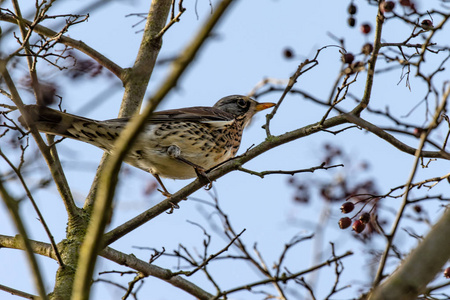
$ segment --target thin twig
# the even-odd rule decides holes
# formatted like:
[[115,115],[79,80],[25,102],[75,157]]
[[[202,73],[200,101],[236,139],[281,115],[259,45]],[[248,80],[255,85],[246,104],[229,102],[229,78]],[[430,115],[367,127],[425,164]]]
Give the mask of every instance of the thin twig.
[[8,158],[3,152],[0,147],[0,156],[4,159],[14,172],[18,178],[22,185],[30,201],[38,216],[39,220],[43,226],[46,233],[49,239],[58,262],[61,267],[64,267],[64,263],[61,257],[57,247],[56,243],[52,234],[38,206],[21,173]]
[[29,264],[33,273],[33,278],[40,296],[43,300],[48,299],[45,289],[44,282],[36,259],[34,255],[33,249],[23,222],[19,212],[18,202],[13,198],[10,195],[6,189],[3,184],[3,181],[0,177],[0,195],[8,209],[18,231],[20,235],[20,239],[24,245],[26,255],[29,261]]
[[307,169],[291,170],[270,170],[259,172],[254,171],[247,169],[243,167],[242,166],[237,168],[237,170],[253,175],[259,176],[260,178],[264,178],[264,176],[274,174],[280,174],[293,175],[299,173],[307,173],[305,172],[313,173],[317,170],[327,170],[333,168],[340,167],[344,167],[344,165],[342,164],[335,165],[329,166],[325,166],[325,163],[323,163],[319,166],[313,167]]

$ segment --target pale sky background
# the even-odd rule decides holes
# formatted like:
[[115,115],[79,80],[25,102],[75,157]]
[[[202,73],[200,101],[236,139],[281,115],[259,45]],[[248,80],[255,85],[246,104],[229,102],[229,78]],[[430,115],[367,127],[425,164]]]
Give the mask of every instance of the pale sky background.
[[[373,31],[366,37],[359,32],[359,24],[367,22],[375,26],[376,7],[367,5],[366,1],[358,1],[357,27],[347,27],[347,1],[247,0],[236,2],[214,32],[218,36],[210,39],[159,110],[196,105],[210,106],[223,96],[248,93],[263,78],[288,79],[305,58],[312,58],[318,48],[336,43],[328,33],[344,38],[347,50],[357,53],[364,43],[373,41]],[[277,260],[285,244],[295,235],[310,235],[320,220],[324,202],[319,199],[308,205],[293,203],[294,189],[287,185],[288,175],[268,175],[264,179],[234,171],[215,182],[213,192],[217,192],[221,206],[238,232],[246,228],[243,238],[250,250],[255,242],[269,267]],[[324,159],[323,144],[330,143],[341,147],[352,160],[343,162],[346,168],[296,175],[296,181],[319,181],[346,175],[355,176],[352,180],[360,182],[365,178],[374,178],[380,193],[387,193],[391,188],[406,183],[415,157],[397,151],[394,147],[366,132],[352,129],[335,136],[324,132],[278,147],[249,162],[245,167],[256,171],[301,169],[320,165]],[[214,237],[209,253],[215,253],[226,245],[226,241],[212,230],[208,218],[211,208],[192,199],[181,203],[181,207],[172,214],[163,214],[114,243],[112,247],[148,261],[151,253],[132,246],[163,248],[169,253],[181,244],[192,250],[202,251],[203,232],[187,220],[203,225]],[[123,67],[132,66],[140,43],[143,24],[132,27],[139,19],[125,16],[134,13],[147,13],[149,1],[116,1],[90,13],[89,21],[72,27],[69,32],[70,37],[81,40]],[[350,250],[357,252],[354,256],[343,260],[345,270],[341,278],[341,286],[351,283],[351,287],[336,295],[332,299],[349,299],[357,296],[370,280],[368,276],[370,269],[361,253],[385,247],[382,238],[374,239],[374,243],[364,245],[354,239],[350,230],[340,231],[336,223],[341,216],[338,203],[330,207],[332,215],[323,239],[324,261],[330,257],[329,241],[335,242],[337,255]],[[107,119],[116,117],[123,92],[119,82],[101,78],[71,82],[55,69],[45,68],[47,72],[41,75],[62,87],[63,108],[74,114],[95,97],[112,88],[113,81],[118,84],[114,94],[83,115],[87,118]],[[67,139],[57,147],[78,205],[82,205],[91,183],[102,151],[92,146]],[[130,172],[122,173],[120,187],[116,196],[116,207],[111,228],[119,225],[164,199],[160,194],[144,195],[142,190],[154,178],[148,173],[126,166]],[[375,79],[372,100],[373,108],[382,109],[387,105],[397,117],[406,115],[424,96],[423,83],[411,76],[411,92],[400,79],[401,69]],[[186,13],[165,35],[160,58],[172,57],[182,49],[209,15],[211,7],[209,1],[185,1]],[[327,109],[309,103],[299,96],[289,95],[271,123],[272,134],[278,134],[319,121]],[[318,66],[300,78],[296,87],[325,100],[341,66],[339,48],[329,48],[320,53]],[[0,249],[0,284],[34,293],[24,253],[16,250]],[[53,184],[49,189],[35,194],[36,198],[56,240],[60,241],[65,236],[66,214]],[[262,279],[251,266],[240,262],[212,262],[209,269],[220,268],[215,277],[223,289]],[[193,299],[189,295],[155,278],[146,278],[138,299]],[[292,249],[288,256],[288,267],[293,273],[310,267],[314,251],[314,242],[308,241]],[[245,132],[240,152],[264,140],[266,134],[260,127],[266,120],[261,112]],[[24,203],[20,209],[33,239],[48,241],[31,205]],[[411,27],[396,27],[396,22],[386,22],[382,39],[392,42],[401,42],[411,33]],[[119,299],[124,292],[108,284],[95,283],[91,299]],[[316,295],[320,300],[328,293],[334,281],[334,266],[321,270]],[[450,167],[450,162],[438,162],[419,172],[416,181],[429,177],[446,175]],[[43,257],[38,257],[48,289],[52,289],[57,262]],[[52,14],[73,13],[85,5],[85,1],[66,0],[55,3]],[[0,208],[0,234],[17,234],[2,202]],[[168,71],[165,65],[154,70],[148,92],[150,96]],[[402,121],[423,125],[425,109],[423,105]],[[388,209],[382,210],[382,215],[391,220],[400,200],[383,200]],[[213,294],[214,288],[199,271],[191,280]],[[350,91],[361,98],[366,74],[362,72]],[[100,258],[97,266],[99,271],[127,269]],[[396,245],[407,247],[416,243],[400,229]],[[175,270],[178,260],[162,257],[154,264]],[[191,182],[165,179],[164,183],[171,192]],[[263,299],[263,295],[241,293],[231,295],[229,299]],[[438,204],[430,201],[430,216],[434,221],[443,212]],[[429,193],[450,195],[448,183],[441,183]],[[282,93],[270,93],[257,100],[276,102]],[[296,57],[287,61],[282,54],[286,46],[295,50]],[[42,169],[30,180],[30,184],[48,174],[42,159]],[[20,1],[25,17],[33,8],[32,1]],[[212,202],[209,194],[201,189],[192,197]],[[367,172],[358,171],[358,164],[367,160],[371,166]],[[368,120],[377,124],[393,125],[371,115]],[[104,275],[99,278],[125,282],[117,275]],[[406,143],[415,147],[418,140],[399,136]],[[0,299],[19,299],[1,291]],[[3,51],[13,49],[17,45],[3,44]],[[341,107],[349,108],[354,104],[349,98]],[[418,6],[430,5],[439,1],[421,1]],[[32,97],[23,91],[24,101],[33,102]],[[426,227],[415,227],[417,233],[424,234]],[[449,77],[449,71],[439,74],[440,79]],[[305,290],[296,286],[299,295],[306,295]],[[0,170],[5,173],[6,165],[0,161]],[[423,195],[424,191],[413,191],[414,196]],[[446,129],[441,127],[439,133],[445,135]],[[51,26],[52,20],[44,25]],[[441,39],[446,33],[439,33]]]

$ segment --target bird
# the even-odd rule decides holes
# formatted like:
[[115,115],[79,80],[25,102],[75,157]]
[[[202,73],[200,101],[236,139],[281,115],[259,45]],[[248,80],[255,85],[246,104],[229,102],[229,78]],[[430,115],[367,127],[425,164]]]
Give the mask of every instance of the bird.
[[[212,107],[200,106],[166,110],[155,112],[147,119],[143,130],[138,136],[126,155],[124,162],[152,174],[161,186],[163,195],[170,198],[170,194],[160,178],[185,179],[207,177],[206,172],[234,157],[239,149],[244,128],[248,125],[255,113],[273,107],[275,103],[259,103],[250,97],[241,95],[231,95],[220,99]],[[114,153],[114,143],[131,118],[118,118],[101,121],[87,118],[52,109],[46,106],[34,105],[25,105],[19,121],[27,130],[32,124],[41,132],[73,139],[91,144],[109,153]]]

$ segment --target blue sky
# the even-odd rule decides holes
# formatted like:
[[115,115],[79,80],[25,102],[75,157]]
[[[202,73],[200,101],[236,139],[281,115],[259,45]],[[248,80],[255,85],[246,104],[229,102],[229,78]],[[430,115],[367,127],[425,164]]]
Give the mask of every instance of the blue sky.
[[[158,109],[201,105],[210,106],[223,96],[234,94],[247,94],[264,78],[287,80],[305,58],[312,58],[319,47],[336,44],[329,34],[344,38],[347,51],[358,53],[363,44],[373,40],[373,32],[366,36],[360,33],[358,25],[366,21],[374,26],[377,7],[358,2],[357,26],[353,29],[347,26],[346,4],[342,1],[249,0],[236,2],[215,31],[216,36],[208,41],[179,83]],[[255,242],[269,266],[276,261],[284,246],[295,234],[308,235],[315,231],[315,223],[325,222],[320,215],[328,211],[331,216],[322,241],[323,259],[329,258],[329,241],[334,241],[339,255],[350,249],[358,253],[383,248],[382,239],[376,239],[370,246],[355,242],[350,231],[342,231],[337,228],[337,221],[341,216],[338,205],[328,207],[319,199],[308,205],[295,204],[292,200],[295,191],[287,185],[288,175],[270,175],[263,179],[239,172],[233,172],[218,180],[210,192],[199,191],[193,197],[211,201],[211,192],[217,192],[222,209],[229,215],[234,227],[239,231],[245,228],[244,239],[250,249]],[[296,175],[297,181],[326,180],[354,174],[356,181],[372,177],[383,194],[391,188],[405,183],[414,160],[412,156],[399,152],[385,142],[364,131],[353,129],[337,135],[319,133],[274,149],[251,161],[245,167],[254,170],[290,170],[319,166],[324,157],[323,144],[330,143],[340,146],[351,158],[343,169]],[[140,42],[142,25],[132,27],[139,19],[125,15],[148,12],[148,1],[115,1],[103,8],[90,13],[89,21],[70,28],[69,35],[86,43],[123,67],[132,66]],[[126,253],[133,253],[145,260],[149,258],[149,251],[137,250],[132,246],[176,249],[180,243],[201,252],[202,231],[187,220],[201,224],[213,232],[207,218],[211,212],[210,208],[192,199],[181,203],[181,208],[172,214],[163,214],[111,245]],[[372,100],[373,108],[383,109],[388,105],[391,112],[400,118],[408,113],[424,96],[424,84],[412,75],[410,90],[400,81],[401,69],[375,78]],[[82,205],[91,183],[102,151],[89,145],[66,139],[58,148],[78,205]],[[111,229],[162,200],[160,194],[144,195],[141,190],[152,180],[151,175],[127,166],[128,172],[122,172]],[[56,69],[43,65],[42,75],[62,87],[63,108],[74,113],[96,96],[111,88],[114,81],[104,77],[75,82],[61,76]],[[160,59],[177,55],[208,16],[211,8],[209,1],[186,1],[186,14],[165,34]],[[339,49],[331,46],[320,53],[318,66],[301,77],[295,87],[306,91],[321,99],[327,98],[341,66]],[[272,134],[278,134],[319,121],[327,109],[290,94],[272,122]],[[0,273],[0,283],[34,293],[29,280],[23,252],[3,249],[0,260],[5,269],[14,271]],[[38,201],[57,241],[64,239],[66,218],[63,205],[53,187],[37,194]],[[357,255],[343,261],[346,268],[341,280],[352,287],[335,296],[337,300],[356,297],[359,289],[369,282],[363,259]],[[220,268],[216,277],[224,289],[242,284],[242,278],[249,278],[248,282],[261,278],[246,264],[216,262],[210,268]],[[148,278],[140,297],[151,294],[153,299],[191,299],[186,294],[156,279]],[[83,116],[98,119],[114,118],[117,114],[123,91],[118,84],[110,97]],[[310,241],[294,248],[288,257],[288,265],[292,272],[308,268],[317,250]],[[264,140],[265,132],[260,128],[266,119],[261,112],[246,130],[240,152]],[[411,33],[411,27],[401,26],[395,21],[388,21],[384,27],[383,41],[402,42]],[[45,235],[30,205],[26,204],[21,207],[33,239],[45,240]],[[419,171],[416,180],[448,174],[450,163],[441,161]],[[319,275],[317,293],[319,300],[328,293],[334,270],[325,268]],[[94,284],[93,299],[119,298],[121,291],[108,285]],[[84,5],[83,1],[55,2],[53,14],[72,13]],[[48,288],[52,287],[57,263],[42,257],[41,262]],[[152,94],[167,72],[167,64],[155,68],[147,94]],[[425,106],[421,105],[402,121],[424,125]],[[15,234],[3,204],[0,205],[0,221],[3,234]],[[366,73],[362,72],[351,89],[352,94],[362,97]],[[215,290],[202,275],[198,274],[191,279],[211,293]],[[211,252],[217,251],[227,244],[220,234],[214,234]],[[175,191],[191,181],[163,180],[170,191]],[[124,269],[103,259],[98,262],[98,270]],[[443,212],[437,203],[430,203],[430,218],[435,219]],[[163,267],[175,268],[177,260],[163,258],[155,263]],[[393,125],[382,118],[363,113],[372,123]],[[235,294],[230,299],[262,299],[261,295]],[[398,241],[406,247],[415,244],[401,231]],[[271,93],[258,100],[276,102],[282,93]],[[366,172],[356,172],[360,161],[368,161],[371,168]],[[288,46],[297,54],[293,59],[283,58],[283,51]],[[448,194],[448,185],[440,184],[431,192]],[[383,203],[394,211],[400,200],[390,199]],[[30,180],[38,181],[46,171],[41,161],[42,168]],[[416,147],[418,139],[401,137],[405,143]],[[422,1],[418,6],[435,5],[438,1]],[[354,103],[348,98],[341,107],[350,108]],[[1,292],[2,299],[17,299]],[[436,138],[446,133],[446,128],[441,128]],[[22,1],[23,14],[27,11],[26,2]],[[28,95],[24,100],[31,104],[33,98]],[[101,277],[119,280],[117,275]],[[447,70],[439,78],[449,78]],[[392,212],[385,210],[385,214],[392,218]],[[426,227],[416,227],[423,234]],[[298,289],[299,294],[306,295],[304,290]],[[1,171],[7,167],[1,162]],[[24,264],[17,268],[18,260]]]

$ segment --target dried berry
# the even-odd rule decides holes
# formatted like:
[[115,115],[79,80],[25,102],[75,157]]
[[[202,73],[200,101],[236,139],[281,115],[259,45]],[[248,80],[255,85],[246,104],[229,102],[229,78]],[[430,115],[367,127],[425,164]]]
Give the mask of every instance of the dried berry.
[[342,55],[342,61],[347,64],[351,64],[353,62],[355,57],[354,56],[352,53],[346,53]]
[[371,31],[371,25],[367,23],[363,23],[365,24],[362,24],[360,28],[362,33],[365,34],[369,34]]
[[400,5],[407,7],[410,7],[412,4],[410,0],[400,0],[399,3],[400,1]]
[[358,220],[354,221],[352,228],[356,233],[360,233],[365,229],[365,225],[361,220]]
[[351,17],[350,16],[347,20],[347,22],[350,27],[354,27],[356,23],[356,22],[355,18]]
[[346,202],[342,204],[341,208],[340,208],[342,213],[346,214],[352,212],[354,208],[354,204],[351,202]]
[[348,12],[351,16],[352,15],[356,14],[357,10],[357,8],[352,2],[348,7]]
[[344,229],[348,228],[351,224],[352,221],[351,220],[349,217],[344,217],[340,219],[338,223],[340,228],[343,229]]
[[426,19],[421,22],[422,28],[426,29],[424,30],[429,30],[433,28],[434,26],[433,27],[433,22],[431,20],[427,19]]
[[368,55],[372,53],[373,49],[373,45],[371,43],[367,43],[363,45],[361,52],[366,55]]
[[395,3],[392,1],[383,1],[381,4],[380,8],[383,13],[392,12],[395,6]]
[[359,220],[360,220],[365,224],[367,224],[370,220],[371,216],[370,213],[366,212],[362,214],[361,214],[359,218]]
[[283,54],[285,58],[289,59],[293,58],[294,54],[293,50],[289,48],[285,48],[283,51]]
[[422,211],[422,207],[419,205],[415,205],[413,208],[416,213],[421,213]]
[[420,137],[423,131],[423,129],[421,128],[414,128],[413,133],[414,136],[419,137]]
[[294,199],[294,201],[301,203],[306,203],[308,202],[308,198],[303,196],[295,196]]

